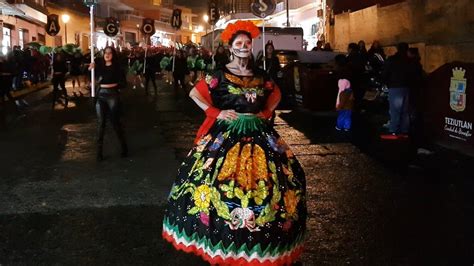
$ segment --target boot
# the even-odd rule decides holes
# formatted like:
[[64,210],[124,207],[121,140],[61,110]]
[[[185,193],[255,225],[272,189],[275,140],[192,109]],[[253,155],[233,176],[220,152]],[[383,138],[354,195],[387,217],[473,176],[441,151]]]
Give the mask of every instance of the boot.
[[125,135],[123,130],[120,125],[116,127],[117,136],[119,140],[121,147],[121,157],[123,158],[128,157],[128,146],[126,142]]
[[128,157],[128,147],[126,143],[124,142],[120,145],[122,146],[121,157],[124,158]]

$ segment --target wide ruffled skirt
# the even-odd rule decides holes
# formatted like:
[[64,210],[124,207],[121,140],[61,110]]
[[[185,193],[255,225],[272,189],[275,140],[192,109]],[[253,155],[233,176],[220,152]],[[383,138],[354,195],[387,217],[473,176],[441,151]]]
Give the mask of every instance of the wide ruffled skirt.
[[163,237],[177,249],[198,255],[211,264],[228,265],[288,265],[295,261],[302,251],[305,231],[306,212],[305,177],[302,168],[289,148],[272,127],[266,122],[254,116],[241,116],[234,122],[218,121],[190,152],[179,169],[177,177],[170,192],[168,205],[163,223]]

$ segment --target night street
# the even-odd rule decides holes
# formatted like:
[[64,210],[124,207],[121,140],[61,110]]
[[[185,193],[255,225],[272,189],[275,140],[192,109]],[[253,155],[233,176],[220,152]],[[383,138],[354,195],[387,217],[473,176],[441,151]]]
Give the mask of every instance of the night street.
[[[180,163],[191,147],[195,133],[203,117],[202,113],[188,97],[174,98],[170,86],[160,82],[158,95],[145,96],[144,89],[128,89],[123,93],[125,130],[130,148],[130,157],[121,159],[114,133],[108,126],[104,151],[105,161],[98,163],[95,159],[95,115],[87,92],[69,88],[72,99],[67,109],[58,104],[51,112],[51,88],[27,95],[31,106],[22,116],[8,116],[8,129],[0,131],[0,174],[0,265],[207,265],[197,257],[176,251],[161,238],[162,221],[167,197]],[[383,142],[379,140],[376,123],[380,118],[369,112],[357,118],[353,134],[342,134],[334,130],[335,114],[300,111],[279,111],[275,125],[303,165],[307,177],[309,219],[306,249],[301,261],[306,265],[470,265],[474,262],[474,197],[473,160],[439,148],[431,155],[421,155],[414,160],[407,142]],[[417,161],[416,168],[410,164]]]

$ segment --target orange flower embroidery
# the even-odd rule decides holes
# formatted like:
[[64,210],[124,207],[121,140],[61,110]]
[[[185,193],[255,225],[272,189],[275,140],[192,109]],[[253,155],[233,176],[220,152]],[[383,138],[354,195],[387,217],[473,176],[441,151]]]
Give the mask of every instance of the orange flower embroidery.
[[284,198],[285,207],[287,214],[287,218],[291,218],[291,217],[295,216],[297,207],[299,200],[299,194],[298,196],[295,190],[289,190],[285,193]]

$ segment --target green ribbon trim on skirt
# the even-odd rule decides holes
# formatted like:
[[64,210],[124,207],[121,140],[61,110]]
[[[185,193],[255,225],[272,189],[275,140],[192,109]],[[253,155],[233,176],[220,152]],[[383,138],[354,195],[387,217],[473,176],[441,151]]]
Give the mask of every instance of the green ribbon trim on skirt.
[[219,125],[220,124],[225,124],[232,133],[242,134],[247,135],[245,134],[250,134],[256,131],[261,131],[265,126],[265,121],[262,119],[254,115],[239,115],[237,119],[231,121],[225,120],[218,120]]

